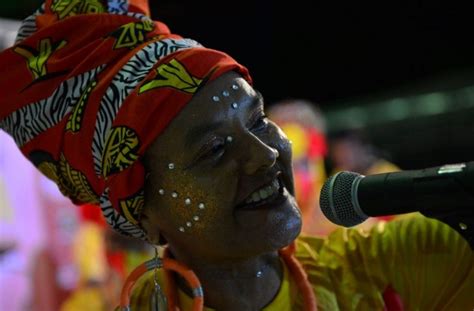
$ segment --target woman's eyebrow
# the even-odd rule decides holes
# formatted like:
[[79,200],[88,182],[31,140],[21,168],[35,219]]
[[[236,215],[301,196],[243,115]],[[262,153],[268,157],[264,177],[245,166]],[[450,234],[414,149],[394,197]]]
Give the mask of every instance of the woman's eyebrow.
[[185,137],[185,141],[186,145],[192,145],[202,140],[203,137],[208,133],[216,130],[223,126],[223,121],[217,121],[219,122],[215,122],[198,126],[192,130],[187,133]]
[[[198,126],[194,129],[188,132],[185,137],[185,141],[186,145],[192,145],[200,141],[202,137],[203,137],[210,132],[218,129],[222,127],[224,122],[222,121],[215,122]],[[263,104],[263,96],[259,91],[255,90],[256,94],[252,99],[249,106],[250,109],[256,109],[259,105]]]

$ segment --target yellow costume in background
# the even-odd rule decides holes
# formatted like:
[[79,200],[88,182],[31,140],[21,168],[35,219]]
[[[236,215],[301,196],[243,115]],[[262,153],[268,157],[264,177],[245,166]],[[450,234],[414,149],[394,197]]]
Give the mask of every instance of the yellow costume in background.
[[[338,229],[325,239],[313,237],[300,237],[297,241],[297,251],[296,256],[304,266],[316,294],[319,310],[335,311],[340,310],[384,310],[383,292],[389,285],[398,293],[406,310],[474,310],[474,254],[465,240],[448,226],[435,220],[416,216],[387,223],[382,222],[373,227],[370,232],[354,229]],[[285,267],[283,283],[275,299],[263,311],[302,310],[302,299],[291,276]],[[148,311],[153,285],[153,273],[149,273],[138,282],[133,292],[131,310],[136,311]],[[179,295],[181,310],[190,310],[191,299],[180,290]],[[163,285],[163,273],[158,278]],[[213,309],[204,308],[208,311]]]
[[394,172],[400,171],[400,168],[396,165],[386,160],[381,159],[377,161],[370,167],[369,167],[365,173],[365,175],[370,175]]
[[103,230],[99,225],[90,222],[86,222],[81,225],[75,238],[74,245],[74,257],[76,265],[78,269],[80,279],[78,283],[78,287],[61,306],[61,311],[75,311],[79,310],[98,311],[107,311],[107,298],[103,287],[107,277],[107,264],[105,256],[105,243],[103,235]]

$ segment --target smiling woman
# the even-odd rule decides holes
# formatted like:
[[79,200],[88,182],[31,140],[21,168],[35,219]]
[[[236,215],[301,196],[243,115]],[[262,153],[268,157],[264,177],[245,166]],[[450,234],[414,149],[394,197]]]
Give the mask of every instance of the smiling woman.
[[[161,236],[169,243],[169,249],[175,258],[193,268],[199,277],[204,288],[207,302],[218,309],[229,310],[229,297],[236,309],[262,309],[278,292],[282,271],[276,251],[290,244],[300,232],[301,224],[299,211],[286,185],[292,185],[291,156],[289,142],[279,128],[263,115],[263,100],[248,83],[235,72],[229,72],[203,87],[150,147],[145,155],[145,167],[149,174],[145,189],[145,205],[141,218],[141,223],[151,241],[158,245]],[[199,209],[200,203],[204,204],[205,208]],[[232,104],[238,104],[238,109],[233,108]],[[189,135],[198,132],[199,136]],[[168,168],[172,162],[173,169]]]
[[290,144],[284,133],[264,115],[264,99],[253,87],[248,70],[224,53],[202,47],[195,41],[171,34],[166,26],[149,18],[147,1],[48,0],[33,16],[27,18],[19,32],[17,44],[0,55],[0,66],[5,74],[1,75],[0,126],[12,136],[24,154],[47,176],[56,182],[63,193],[78,203],[94,203],[99,205],[107,221],[116,231],[166,247],[163,259],[155,258],[138,267],[130,276],[122,293],[121,310],[147,310],[168,304],[168,310],[212,310],[343,310],[397,310],[404,305],[410,309],[457,309],[473,303],[468,293],[473,292],[473,255],[467,243],[445,224],[421,218],[382,224],[369,233],[352,230],[338,230],[326,240],[300,236],[301,218],[294,196]]
[[[142,213],[141,222],[150,238],[154,232],[153,240],[157,242],[158,230],[172,246],[173,254],[182,253],[181,246],[186,248],[186,254],[194,256],[185,262],[193,262],[254,255],[284,247],[297,237],[301,226],[298,209],[290,198],[286,185],[291,183],[291,157],[289,143],[284,133],[263,115],[263,102],[250,85],[235,72],[229,72],[202,88],[150,147],[145,155],[145,169],[150,173],[145,187],[145,206]],[[204,128],[208,130],[201,132],[198,138],[192,141],[188,140],[190,134]],[[216,102],[211,99],[225,92],[229,94]],[[206,205],[204,209],[197,208],[200,202]],[[239,109],[232,108],[232,103],[238,103]],[[167,169],[170,162],[174,164],[173,170]],[[178,195],[175,199],[169,194],[174,192]],[[164,195],[159,194],[160,189],[164,190]],[[253,239],[255,243],[247,243]]]

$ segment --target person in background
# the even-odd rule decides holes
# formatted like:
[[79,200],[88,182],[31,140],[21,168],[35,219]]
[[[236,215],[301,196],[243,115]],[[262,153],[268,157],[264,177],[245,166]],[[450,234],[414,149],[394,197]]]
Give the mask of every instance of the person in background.
[[69,296],[61,306],[61,311],[69,311],[82,310],[95,311],[110,310],[118,305],[121,287],[127,275],[137,266],[153,254],[153,248],[147,243],[121,235],[110,228],[106,223],[98,207],[90,204],[80,205],[80,225],[74,240],[74,259],[79,275],[77,287]]
[[399,167],[388,160],[388,156],[383,154],[382,151],[375,147],[370,141],[365,133],[362,130],[354,129],[337,132],[330,136],[330,159],[334,168],[334,172],[343,171],[350,171],[365,175],[369,175],[392,172],[399,171]]
[[326,219],[319,208],[319,201],[320,191],[327,176],[324,162],[327,155],[326,126],[326,121],[322,112],[316,104],[310,101],[303,99],[289,99],[277,102],[267,108],[267,113],[270,119],[280,126],[292,143],[293,160],[292,158],[296,198],[302,213],[303,222],[302,233],[310,235],[327,235],[337,227]]
[[[342,171],[350,171],[365,175],[371,175],[401,171],[398,166],[388,160],[388,155],[371,143],[365,132],[359,129],[354,129],[350,130],[345,130],[337,132],[330,136],[330,160],[334,167],[333,174]],[[370,229],[373,225],[382,220],[385,221],[393,220],[395,216],[382,216],[378,217],[372,217],[356,227],[366,230]]]

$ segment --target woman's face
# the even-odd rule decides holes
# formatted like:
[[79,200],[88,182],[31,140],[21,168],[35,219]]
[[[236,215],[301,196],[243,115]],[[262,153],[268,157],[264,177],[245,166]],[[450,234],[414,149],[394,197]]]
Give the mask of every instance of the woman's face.
[[158,137],[145,156],[146,169],[150,173],[146,183],[146,202],[142,219],[143,226],[152,241],[157,241],[158,231],[164,236],[173,250],[190,254],[194,257],[212,261],[247,257],[278,249],[287,245],[297,237],[301,228],[300,212],[293,197],[293,181],[291,167],[291,148],[288,140],[279,127],[265,117],[263,109],[263,99],[247,82],[234,72],[230,72],[204,86],[172,122],[163,134]]

